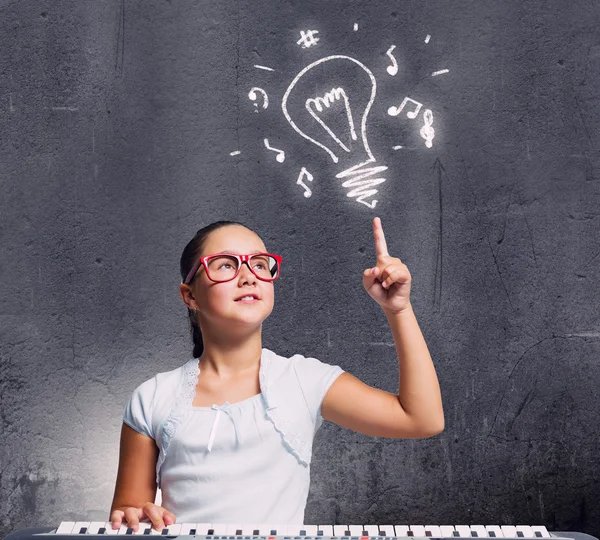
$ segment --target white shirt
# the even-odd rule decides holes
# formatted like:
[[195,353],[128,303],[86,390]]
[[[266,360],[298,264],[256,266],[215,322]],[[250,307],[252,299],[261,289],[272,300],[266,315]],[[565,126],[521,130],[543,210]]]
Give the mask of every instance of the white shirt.
[[123,420],[134,429],[155,439],[160,450],[157,466],[157,480],[162,491],[162,506],[173,512],[178,522],[284,524],[302,524],[309,489],[311,452],[314,435],[322,423],[321,404],[327,391],[336,378],[343,372],[342,368],[299,355],[285,358],[263,348],[259,373],[261,393],[237,403],[198,407],[192,407],[199,370],[197,359],[192,359],[179,369],[157,375],[139,386],[133,393],[126,407]]

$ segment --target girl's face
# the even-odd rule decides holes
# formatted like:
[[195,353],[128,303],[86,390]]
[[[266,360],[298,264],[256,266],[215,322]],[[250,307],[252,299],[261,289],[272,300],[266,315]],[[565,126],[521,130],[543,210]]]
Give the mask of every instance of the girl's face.
[[[243,325],[259,325],[271,314],[274,303],[274,283],[260,280],[252,273],[247,264],[243,263],[237,276],[231,281],[219,283],[215,283],[207,277],[204,267],[201,266],[190,286],[194,292],[200,321],[207,321],[211,327],[215,323],[221,327],[225,324],[239,323]],[[228,225],[211,232],[200,255],[204,256],[224,252],[242,255],[258,252],[268,252],[258,234],[240,225]],[[243,295],[254,294],[258,296],[258,301],[247,303],[239,300]]]

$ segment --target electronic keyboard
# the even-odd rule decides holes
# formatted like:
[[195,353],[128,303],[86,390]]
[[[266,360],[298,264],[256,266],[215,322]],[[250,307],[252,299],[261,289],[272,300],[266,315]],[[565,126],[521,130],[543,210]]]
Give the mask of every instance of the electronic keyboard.
[[513,540],[547,538],[567,540],[599,540],[593,536],[577,532],[549,532],[544,526],[512,525],[330,525],[222,524],[198,523],[175,523],[160,531],[153,529],[149,522],[141,522],[137,532],[125,525],[113,530],[111,522],[64,521],[57,528],[28,528],[8,534],[4,540],[41,540],[39,536],[53,536],[52,540],[74,540],[74,536],[82,537],[81,540],[106,540],[106,536],[121,535],[129,536],[148,535],[158,535],[181,540],[385,540],[431,540],[454,540],[458,538],[492,538]]

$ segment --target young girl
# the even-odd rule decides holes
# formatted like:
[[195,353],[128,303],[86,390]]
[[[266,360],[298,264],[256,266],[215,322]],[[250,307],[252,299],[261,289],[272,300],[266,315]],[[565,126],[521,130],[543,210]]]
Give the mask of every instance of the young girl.
[[[281,257],[269,253],[258,235],[238,222],[219,221],[200,230],[186,246],[181,257],[181,296],[188,309],[194,340],[193,358],[180,368],[161,373],[141,384],[133,393],[125,409],[121,434],[119,467],[110,517],[114,530],[125,523],[138,532],[140,521],[150,521],[157,532],[176,521],[188,523],[250,523],[303,524],[310,479],[309,469],[313,437],[324,419],[369,436],[400,438],[423,438],[440,433],[445,425],[437,375],[409,299],[411,275],[400,259],[389,256],[380,219],[375,217],[373,224],[377,265],[364,271],[362,278],[367,293],[382,307],[391,329],[399,358],[400,384],[399,395],[372,388],[338,367],[296,354],[288,359],[262,347],[262,322],[270,315],[274,304],[274,280],[279,277]],[[158,486],[162,492],[162,507],[154,504]]]

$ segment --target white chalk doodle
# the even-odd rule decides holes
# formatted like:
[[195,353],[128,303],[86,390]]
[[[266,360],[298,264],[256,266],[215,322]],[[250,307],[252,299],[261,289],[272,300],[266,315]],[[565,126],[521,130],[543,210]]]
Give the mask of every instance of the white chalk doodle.
[[388,114],[391,116],[398,116],[403,110],[408,103],[411,103],[415,105],[415,110],[406,112],[409,119],[415,119],[417,116],[422,106],[422,103],[416,101],[408,97],[405,97],[400,106],[396,107],[392,106],[388,108]]
[[398,150],[404,148],[402,145],[396,145],[398,146],[393,146],[392,149],[394,150]]
[[432,141],[435,135],[435,131],[432,126],[433,122],[433,114],[430,109],[426,109],[423,114],[424,126],[420,129],[420,133],[421,137],[425,139],[425,143],[426,147],[431,148],[432,146]]
[[[315,139],[303,131],[292,118],[288,109],[288,101],[292,92],[300,80],[310,77],[311,71],[316,67],[327,63],[334,70],[351,62],[359,66],[368,76],[368,86],[364,89],[369,99],[365,106],[362,100],[358,113],[352,110],[352,106],[343,88],[337,88],[320,97],[308,96],[300,97],[310,115],[321,127],[325,127],[326,131],[343,150],[348,152],[349,148],[341,142],[341,138],[330,129],[315,111],[319,112],[319,105],[323,109],[335,101],[343,101],[347,111],[348,127],[352,136],[358,140],[357,131],[354,125],[354,118],[360,118],[360,139],[362,146],[354,144],[350,157],[359,156],[360,163],[349,168],[338,174],[336,178],[352,177],[341,185],[345,187],[356,187],[347,195],[351,197],[358,197],[356,201],[373,208],[377,201],[369,203],[364,199],[377,193],[377,189],[367,189],[385,181],[385,178],[369,178],[374,175],[379,174],[388,168],[383,166],[364,168],[367,164],[374,164],[376,160],[371,151],[366,134],[367,119],[375,98],[377,85],[373,73],[362,63],[354,58],[343,55],[332,55],[320,59],[310,64],[300,71],[292,81],[286,90],[282,99],[282,110],[286,119],[295,131],[303,137],[328,153],[334,163],[339,163],[339,158],[335,151],[336,147],[330,148],[329,139],[324,142]],[[314,88],[313,84],[305,84],[303,88]],[[347,67],[343,71],[349,71]]]
[[432,76],[437,76],[442,74],[449,73],[449,69],[443,69],[438,71],[432,72]]
[[258,93],[260,93],[263,97],[262,109],[267,109],[269,102],[267,92],[262,89],[258,87],[253,87],[248,94],[248,98],[253,101],[256,108],[256,112],[258,112]]
[[311,115],[329,134],[335,141],[339,145],[347,152],[351,151],[320,117],[314,109],[319,112],[323,112],[325,108],[329,109],[336,101],[343,99],[352,140],[357,140],[352,113],[348,98],[343,88],[335,88],[323,95],[323,97],[310,98],[306,100],[305,107]]
[[426,44],[428,44],[431,38],[431,35],[428,34],[425,39],[426,40],[424,40]]
[[365,166],[374,162],[368,161],[352,167],[336,175],[336,178],[341,178],[350,177],[350,179],[342,183],[342,187],[350,187],[355,188],[347,193],[347,197],[357,197],[357,201],[373,209],[376,205],[378,201],[374,200],[367,202],[363,200],[374,195],[379,191],[376,189],[371,189],[375,186],[386,181],[386,178],[370,178],[387,170],[387,166],[365,167]]
[[228,155],[233,156],[240,155],[241,153],[241,151],[237,150],[235,151],[233,151]]
[[355,32],[358,31],[358,23],[354,23],[353,29]]
[[315,34],[320,33],[316,30],[308,30],[306,31],[301,31],[301,38],[297,42],[297,44],[301,44],[303,48],[308,48],[312,46],[316,45],[320,38],[315,37]]
[[312,192],[308,186],[303,182],[303,178],[306,178],[306,180],[312,182],[313,180],[313,175],[307,171],[305,167],[302,167],[298,178],[296,182],[297,184],[302,186],[305,190],[303,194],[305,198],[309,198],[312,194]]
[[274,69],[266,66],[258,65],[254,65],[255,68],[259,69],[274,72],[272,71],[276,71]]
[[270,146],[267,138],[264,139],[264,144],[267,149],[273,151],[277,153],[276,159],[279,163],[283,163],[285,160],[285,153],[284,151]]
[[394,48],[395,50],[395,45],[392,45],[385,54],[391,59],[392,65],[387,67],[387,71],[389,75],[394,76],[398,73],[398,64],[393,54],[392,55]]

